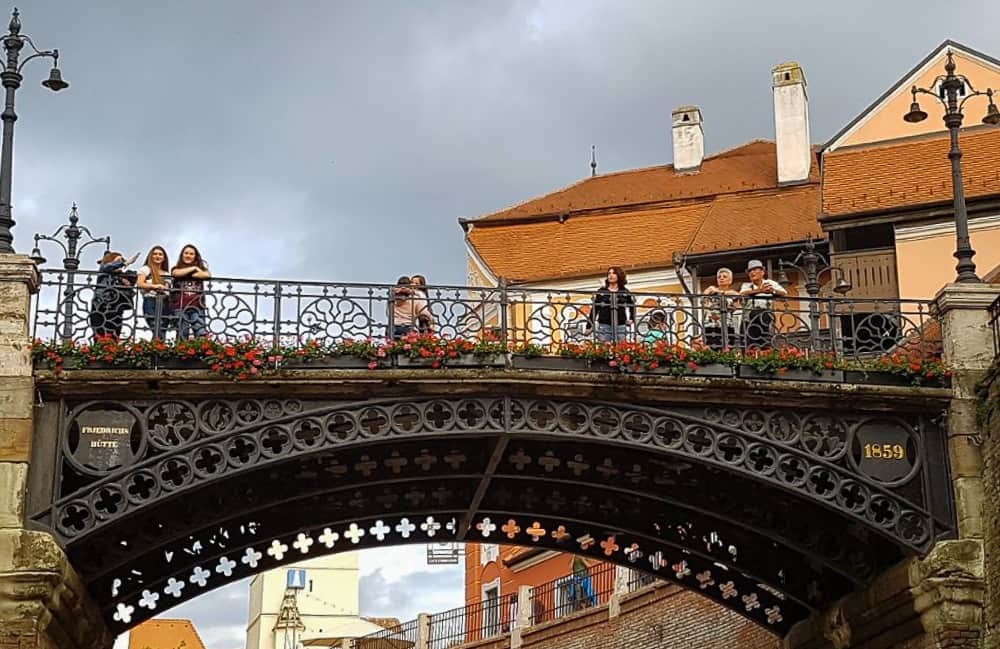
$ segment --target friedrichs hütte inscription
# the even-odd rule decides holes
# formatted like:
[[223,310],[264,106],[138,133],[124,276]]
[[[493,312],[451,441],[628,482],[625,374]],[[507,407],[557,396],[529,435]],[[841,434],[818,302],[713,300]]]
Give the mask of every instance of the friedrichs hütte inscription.
[[79,463],[90,468],[103,471],[129,464],[135,459],[132,444],[132,435],[137,419],[128,411],[116,410],[87,409],[75,418],[75,424],[78,440],[72,454]]

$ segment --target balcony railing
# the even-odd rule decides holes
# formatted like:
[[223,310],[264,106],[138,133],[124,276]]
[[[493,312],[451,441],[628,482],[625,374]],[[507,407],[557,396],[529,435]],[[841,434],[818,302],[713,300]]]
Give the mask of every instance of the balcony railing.
[[[517,627],[519,601],[516,593],[493,598],[487,598],[468,605],[421,617],[372,634],[351,640],[350,649],[405,649],[416,646],[424,646],[430,649],[445,649],[468,643],[500,637]],[[528,600],[522,600],[530,610],[526,618],[528,626],[549,622],[597,606],[607,605],[616,588],[616,567],[612,564],[598,564],[530,588]],[[659,581],[656,577],[630,569],[624,583],[626,593],[630,593]]]
[[84,342],[101,335],[134,340],[207,334],[220,340],[254,339],[280,345],[315,340],[330,344],[360,338],[387,339],[410,327],[425,328],[442,337],[480,339],[489,336],[512,345],[533,344],[554,355],[565,345],[599,339],[614,341],[660,341],[689,347],[739,350],[788,347],[845,358],[869,357],[901,348],[928,356],[939,352],[941,331],[929,301],[843,297],[791,298],[716,296],[645,292],[613,293],[605,305],[595,305],[593,293],[540,288],[437,286],[425,288],[426,309],[413,313],[417,301],[401,296],[394,285],[227,279],[207,280],[203,291],[194,295],[169,292],[149,301],[132,287],[101,285],[98,273],[77,271],[71,278],[61,271],[43,271],[41,289],[34,302],[33,333],[36,339]]
[[615,564],[599,564],[561,577],[532,588],[530,600],[530,621],[531,625],[544,623],[577,611],[607,603],[615,588]]

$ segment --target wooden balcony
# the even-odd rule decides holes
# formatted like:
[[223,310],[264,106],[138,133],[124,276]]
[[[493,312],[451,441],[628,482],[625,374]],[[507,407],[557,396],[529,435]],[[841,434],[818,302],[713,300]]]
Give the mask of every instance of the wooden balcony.
[[872,250],[836,253],[832,255],[833,264],[842,269],[853,288],[848,295],[852,298],[886,298],[897,299],[899,295],[898,281],[896,270],[895,252],[893,248],[881,248]]

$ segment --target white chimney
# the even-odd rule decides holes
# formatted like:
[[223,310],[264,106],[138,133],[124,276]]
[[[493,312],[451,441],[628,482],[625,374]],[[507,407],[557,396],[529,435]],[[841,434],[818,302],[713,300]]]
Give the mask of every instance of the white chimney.
[[695,172],[699,170],[704,156],[704,141],[702,121],[702,116],[698,107],[694,106],[681,106],[673,111],[672,116],[673,161],[674,170],[678,172]]
[[776,66],[772,71],[776,144],[777,152],[777,169],[779,185],[799,183],[808,180],[813,158],[809,128],[808,103],[804,73],[800,65],[794,61]]

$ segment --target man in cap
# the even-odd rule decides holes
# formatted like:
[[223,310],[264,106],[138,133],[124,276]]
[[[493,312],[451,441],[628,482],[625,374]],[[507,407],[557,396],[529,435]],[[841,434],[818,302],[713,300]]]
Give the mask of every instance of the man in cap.
[[742,284],[740,294],[745,297],[744,304],[745,313],[744,322],[744,332],[747,348],[762,348],[770,345],[774,318],[772,301],[775,296],[780,297],[787,297],[787,291],[779,284],[773,280],[765,278],[765,271],[763,263],[759,260],[753,259],[748,262],[747,271],[750,281]]

